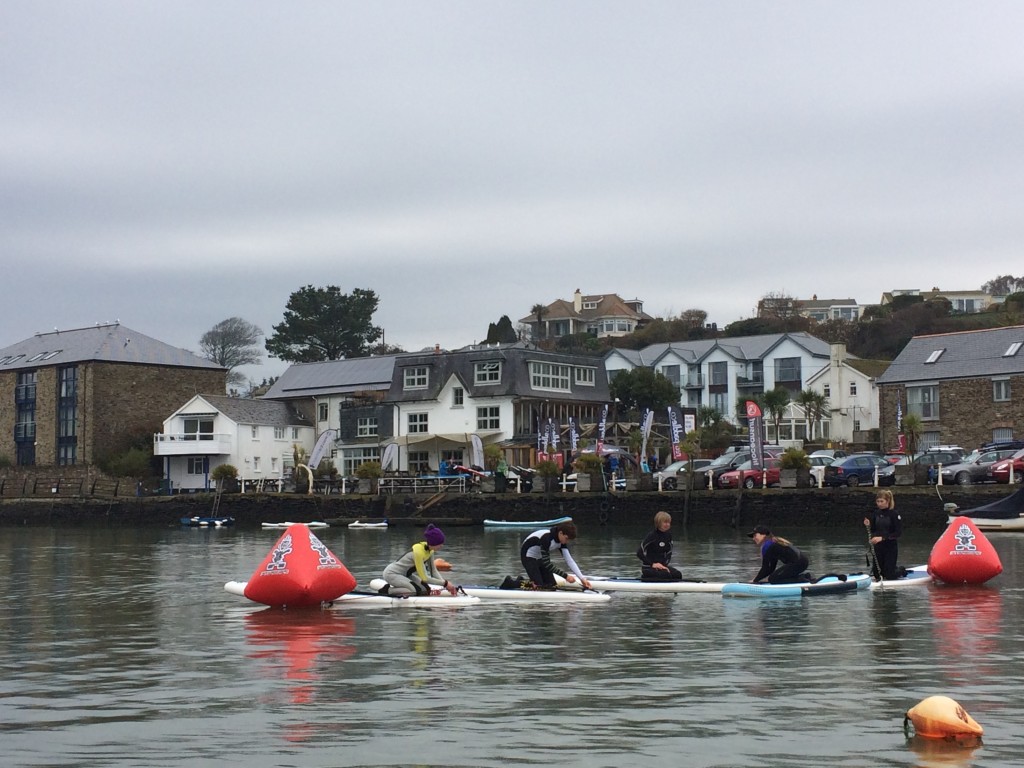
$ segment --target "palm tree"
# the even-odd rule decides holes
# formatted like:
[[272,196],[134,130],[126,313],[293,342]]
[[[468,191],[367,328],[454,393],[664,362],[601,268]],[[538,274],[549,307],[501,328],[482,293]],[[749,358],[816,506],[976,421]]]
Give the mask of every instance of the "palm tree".
[[906,454],[911,457],[916,453],[919,438],[923,428],[923,423],[919,415],[911,413],[904,416],[902,420],[902,432],[906,438]]
[[538,303],[531,307],[531,312],[536,318],[537,325],[534,337],[535,341],[543,337],[542,329],[543,331],[543,318],[547,313],[548,309],[546,305]]
[[777,443],[779,441],[780,427],[780,423],[791,400],[789,391],[783,387],[777,387],[763,394],[763,406],[772,419],[775,427],[775,437]]
[[808,439],[813,440],[815,436],[814,432],[816,426],[820,421],[823,413],[828,406],[828,400],[823,394],[812,389],[801,390],[797,397],[796,401],[803,409],[808,422]]

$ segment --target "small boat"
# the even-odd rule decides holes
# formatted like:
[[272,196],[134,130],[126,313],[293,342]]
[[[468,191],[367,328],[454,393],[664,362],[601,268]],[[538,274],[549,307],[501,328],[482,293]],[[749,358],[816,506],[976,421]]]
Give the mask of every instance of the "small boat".
[[[487,601],[553,603],[602,603],[610,600],[610,595],[594,591],[565,590],[504,589],[499,587],[485,586],[462,586],[458,588],[467,595]],[[370,582],[371,589],[379,590],[386,582],[382,579],[375,579]]]
[[349,523],[347,527],[351,529],[388,529],[388,521],[386,520],[379,522],[362,522],[356,519],[356,521]]
[[980,531],[1024,531],[1024,489],[1020,489],[1011,495],[985,505],[960,512],[955,504],[946,504],[944,508],[948,515],[947,523],[952,523],[956,517],[969,517]]
[[815,582],[809,582],[786,584],[754,583],[730,583],[723,585],[722,596],[745,597],[789,597],[822,595],[852,592],[869,587],[871,580],[870,576],[861,573],[841,576],[831,575],[823,577]]
[[[725,585],[725,582],[709,582],[698,580],[662,581],[645,581],[640,579],[616,577],[586,576],[593,590],[600,592],[612,592],[617,591],[647,593],[691,593],[695,592],[710,593],[720,593]],[[580,590],[582,586],[578,583],[570,584],[560,577],[555,576],[559,589],[572,590]]]
[[906,569],[906,575],[900,578],[893,580],[886,580],[872,581],[869,587],[872,591],[912,587],[917,587],[926,586],[934,581],[932,577],[928,572],[926,565],[919,565]]
[[503,527],[526,528],[538,529],[552,526],[561,523],[573,521],[571,516],[565,516],[547,520],[531,521],[514,521],[485,519],[483,523],[485,527]]
[[191,516],[193,517],[183,517],[179,519],[182,526],[197,527],[211,527],[216,528],[234,525],[235,519],[232,517]]
[[[282,522],[278,523],[270,522],[262,522],[261,527],[266,530],[269,529],[286,529],[292,526],[300,523],[293,522]],[[317,529],[330,527],[328,523],[320,521],[313,521],[301,524],[305,525],[311,529]]]

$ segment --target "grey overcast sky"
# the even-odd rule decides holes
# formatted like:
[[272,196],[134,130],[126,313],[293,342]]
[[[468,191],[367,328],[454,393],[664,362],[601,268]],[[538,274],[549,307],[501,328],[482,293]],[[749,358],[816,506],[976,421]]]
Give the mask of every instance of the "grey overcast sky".
[[[451,348],[478,341],[503,313],[516,322],[536,303],[571,297],[573,290],[641,298],[654,316],[700,308],[721,325],[752,315],[758,299],[769,292],[873,302],[892,288],[974,289],[998,274],[1022,274],[1024,237],[1024,2],[643,2],[188,2],[5,0],[0,5],[0,241],[5,272],[0,348],[38,332],[112,321],[193,351],[204,331],[236,314],[272,333],[291,293],[304,285],[371,288],[381,297],[375,323],[384,327],[387,341],[412,351],[435,343]],[[285,369],[279,360],[245,370],[256,381]]]

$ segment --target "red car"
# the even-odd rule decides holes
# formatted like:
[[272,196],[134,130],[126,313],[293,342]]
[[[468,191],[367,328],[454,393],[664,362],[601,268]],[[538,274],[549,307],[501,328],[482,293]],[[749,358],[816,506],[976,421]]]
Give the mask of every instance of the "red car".
[[749,461],[741,465],[736,469],[722,474],[719,478],[719,487],[724,488],[737,488],[741,486],[748,489],[761,487],[764,480],[768,486],[779,485],[780,481],[780,459],[766,458],[764,462],[766,473],[766,477],[762,471],[753,469]]
[[1013,469],[1013,483],[1024,483],[1024,449],[1021,449],[1008,458],[997,461],[989,470],[990,477],[998,483],[1009,483],[1010,475],[1010,468],[1012,463]]

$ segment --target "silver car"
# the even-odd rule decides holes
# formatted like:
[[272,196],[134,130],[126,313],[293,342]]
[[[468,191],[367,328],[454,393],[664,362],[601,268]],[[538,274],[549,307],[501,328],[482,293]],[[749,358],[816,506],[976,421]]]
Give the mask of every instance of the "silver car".
[[941,475],[943,484],[952,484],[967,485],[994,480],[989,471],[993,465],[1000,460],[1011,456],[1015,453],[1015,449],[1001,449],[986,451],[974,451],[960,462],[942,467]]

